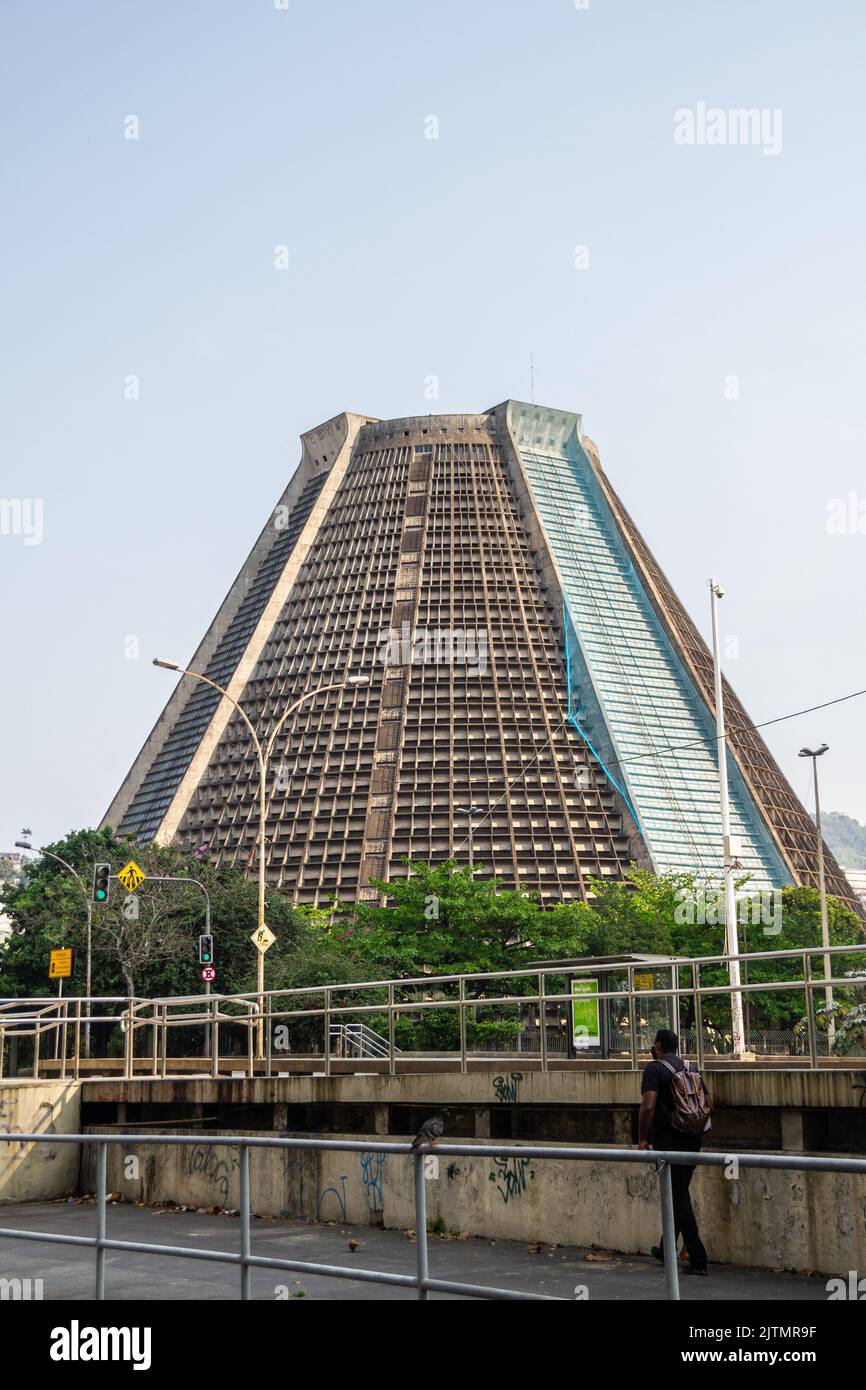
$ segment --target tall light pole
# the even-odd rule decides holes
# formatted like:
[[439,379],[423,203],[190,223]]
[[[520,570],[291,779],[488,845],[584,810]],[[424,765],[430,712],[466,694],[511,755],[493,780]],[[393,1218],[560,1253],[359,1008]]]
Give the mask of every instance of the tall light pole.
[[[85,991],[87,998],[85,1020],[85,1056],[89,1059],[90,1053],[91,976],[92,956],[92,899],[88,888],[75,869],[66,861],[54,853],[43,848],[34,852],[51,858],[62,865],[77,881],[85,896],[87,915],[86,985]],[[30,842],[23,839],[15,842],[15,847],[33,852],[33,848]],[[29,833],[24,831],[24,835]]]
[[[349,676],[345,680],[327,684],[306,692],[284,711],[274,726],[264,747],[244,708],[220,685],[206,676],[166,660],[154,658],[154,665],[203,682],[216,690],[232,704],[244,721],[254,744],[259,766],[259,803],[258,866],[259,870],[257,927],[265,926],[265,893],[266,883],[265,860],[267,799],[267,777],[269,761],[276,740],[286,721],[304,701],[330,691],[369,683],[369,677],[360,675]],[[264,1000],[264,953],[257,950],[257,988],[259,1013],[257,1027],[257,1057],[261,1060],[264,1056],[263,1022]]]
[[[816,749],[802,748],[799,753],[799,757],[808,757],[812,758],[815,796],[815,809],[817,840],[817,853],[822,943],[825,948],[830,948],[827,899],[825,877],[817,763],[817,759],[829,750],[829,745],[824,743]],[[832,1048],[835,1037],[834,1021],[831,1013],[828,1022],[828,1044]],[[832,985],[828,985],[825,990],[825,998],[828,1009],[832,1009],[834,1001]],[[828,954],[823,957],[825,978],[829,980],[832,976],[830,955]]]
[[721,585],[710,579],[714,674],[719,778],[722,828],[725,907],[726,953],[729,957],[729,976],[731,987],[732,1033],[733,1054],[742,1057],[745,1047],[739,955],[734,877],[734,856],[731,838],[727,758],[722,681],[719,647],[717,604],[725,592]]
[[487,808],[480,804],[471,803],[469,806],[455,806],[455,810],[461,814],[465,814],[468,818],[468,843],[470,874],[474,878],[473,857],[473,817],[477,814],[482,812]]

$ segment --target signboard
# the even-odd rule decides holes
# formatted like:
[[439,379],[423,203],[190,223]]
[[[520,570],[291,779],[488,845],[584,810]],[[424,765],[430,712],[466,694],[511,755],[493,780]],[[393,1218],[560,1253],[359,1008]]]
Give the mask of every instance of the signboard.
[[117,876],[119,880],[126,889],[128,893],[133,893],[145,879],[146,875],[135,862],[131,860],[120,871]]
[[216,980],[216,969],[212,966],[203,966],[200,972],[200,977],[203,982],[212,983]]
[[55,949],[50,952],[49,973],[49,979],[59,979],[68,978],[72,975],[73,959],[73,952],[72,948]]
[[122,910],[124,918],[130,921],[138,921],[139,917],[139,899],[135,893],[128,894],[123,903]]
[[645,974],[634,974],[634,986],[636,990],[645,991],[650,991],[653,986],[653,977],[651,973]]
[[572,980],[572,1038],[575,1049],[600,1046],[599,1004],[597,999],[598,989],[598,979]]
[[260,952],[264,953],[276,940],[276,936],[266,925],[262,925],[252,934],[250,939]]

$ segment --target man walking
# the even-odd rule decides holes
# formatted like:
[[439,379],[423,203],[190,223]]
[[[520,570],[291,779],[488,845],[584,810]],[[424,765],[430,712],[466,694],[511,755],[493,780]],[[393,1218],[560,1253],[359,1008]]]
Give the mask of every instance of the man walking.
[[[639,1119],[639,1149],[700,1152],[702,1132],[692,1135],[675,1126],[674,1117],[678,1108],[673,1086],[675,1076],[686,1068],[678,1052],[678,1037],[671,1029],[658,1029],[651,1051],[653,1059],[645,1068],[642,1080],[642,1095]],[[707,1275],[707,1254],[700,1237],[688,1190],[696,1165],[670,1164],[676,1239],[682,1233],[684,1246],[689,1256],[688,1273],[698,1275]],[[651,1252],[659,1260],[664,1260],[663,1239]],[[695,1073],[695,1080],[706,1098],[699,1075]],[[709,1128],[708,1117],[705,1128]]]

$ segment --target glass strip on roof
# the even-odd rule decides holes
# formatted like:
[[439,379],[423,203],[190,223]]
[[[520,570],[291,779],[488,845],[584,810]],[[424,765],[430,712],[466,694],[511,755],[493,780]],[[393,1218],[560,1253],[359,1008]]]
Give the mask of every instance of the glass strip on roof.
[[[566,608],[572,705],[590,741],[630,801],[654,866],[660,872],[691,868],[704,877],[719,879],[722,872],[721,838],[715,720],[669,640],[635,572],[622,536],[575,431],[544,430],[543,447],[534,440],[543,432],[522,429],[518,407],[516,441],[562,579]],[[740,842],[739,861],[754,890],[778,885],[791,880],[735,764],[728,758],[732,833]]]

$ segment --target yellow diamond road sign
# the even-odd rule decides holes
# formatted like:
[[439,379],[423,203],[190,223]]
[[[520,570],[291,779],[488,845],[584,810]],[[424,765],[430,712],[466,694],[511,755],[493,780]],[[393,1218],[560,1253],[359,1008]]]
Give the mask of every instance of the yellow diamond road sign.
[[260,952],[264,953],[276,940],[275,935],[265,924],[255,930],[250,939]]
[[119,873],[117,877],[129,893],[134,892],[146,878],[146,875],[134,861],[129,861]]

